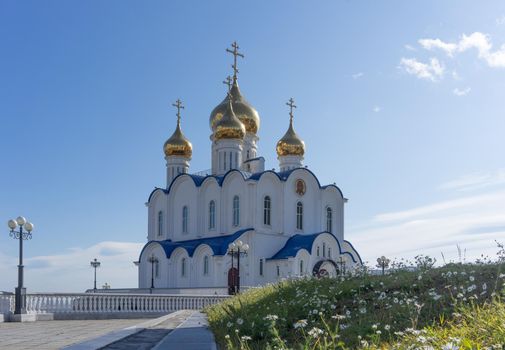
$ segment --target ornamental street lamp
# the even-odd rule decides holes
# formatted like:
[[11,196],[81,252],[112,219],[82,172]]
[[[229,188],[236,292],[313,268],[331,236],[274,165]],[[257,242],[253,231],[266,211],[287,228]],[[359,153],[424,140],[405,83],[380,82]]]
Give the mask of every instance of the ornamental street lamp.
[[345,268],[346,270],[346,263],[345,259],[341,256],[340,255],[339,260],[340,270],[342,275],[345,275],[346,272]]
[[97,288],[96,277],[96,271],[98,267],[100,267],[101,264],[95,257],[94,260],[90,262],[91,267],[95,268],[94,269],[94,288],[93,288],[96,293]]
[[381,258],[377,258],[377,264],[376,266],[382,269],[382,275],[386,274],[385,273],[385,268],[389,267],[390,259],[389,259],[384,256],[379,257]]
[[106,290],[111,288],[111,286],[106,282],[102,287],[102,289]]
[[[23,251],[23,240],[27,240],[33,238],[31,233],[34,229],[34,225],[26,220],[24,217],[20,216],[15,220],[8,220],[8,226],[10,229],[10,236],[15,239],[19,239],[19,254],[18,277],[18,286],[15,290],[15,310],[14,314],[26,314],[26,288],[23,287],[24,281]],[[19,231],[14,230],[19,226]],[[24,228],[26,232],[23,230]]]
[[151,263],[152,266],[151,271],[152,269],[151,278],[151,287],[149,288],[153,289],[155,288],[154,285],[154,265],[157,264],[158,264],[159,260],[153,255],[148,258],[148,262]]
[[233,268],[233,260],[236,255],[237,259],[237,276],[235,289],[234,294],[236,294],[240,292],[240,258],[242,255],[245,256],[247,255],[249,249],[249,245],[248,244],[244,244],[241,240],[238,240],[235,244],[235,242],[229,244],[228,249],[228,254],[231,256],[232,260],[232,270]]

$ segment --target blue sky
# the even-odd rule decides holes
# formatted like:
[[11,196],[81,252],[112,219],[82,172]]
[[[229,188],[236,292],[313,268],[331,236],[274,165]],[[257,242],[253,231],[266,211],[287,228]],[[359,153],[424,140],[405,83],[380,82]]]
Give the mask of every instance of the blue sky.
[[[505,236],[505,188],[504,139],[505,43],[505,3],[499,1],[480,3],[469,1],[323,1],[319,2],[267,1],[256,2],[128,1],[4,1],[0,2],[0,118],[3,136],[0,140],[0,222],[21,214],[35,222],[36,230],[26,249],[28,286],[33,290],[83,290],[92,276],[88,262],[97,255],[104,262],[99,280],[120,287],[137,284],[133,262],[146,236],[146,198],[154,186],[164,186],[163,144],[175,127],[175,113],[170,104],[179,97],[184,101],[183,130],[194,146],[191,172],[210,168],[209,113],[225,96],[225,87],[221,82],[230,72],[231,58],[223,51],[236,39],[247,57],[239,62],[241,91],[258,110],[261,118],[259,151],[267,160],[267,168],[277,167],[275,144],[285,131],[288,121],[287,98],[296,98],[295,128],[308,145],[305,162],[324,183],[336,183],[350,200],[346,208],[346,235],[369,261],[382,254],[408,258],[420,253],[456,258],[458,243],[472,259],[481,253],[495,254],[494,240]],[[5,227],[0,242],[0,290],[11,290],[15,284],[17,247]]]

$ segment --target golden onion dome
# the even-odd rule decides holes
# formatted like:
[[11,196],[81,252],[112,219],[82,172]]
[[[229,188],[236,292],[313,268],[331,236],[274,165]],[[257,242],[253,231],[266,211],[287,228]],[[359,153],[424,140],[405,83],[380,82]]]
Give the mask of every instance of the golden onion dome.
[[293,119],[291,115],[289,127],[287,131],[284,135],[278,142],[276,148],[277,154],[280,158],[280,156],[292,156],[294,155],[299,156],[303,156],[305,152],[305,143],[298,135],[294,130],[293,125]]
[[165,142],[164,147],[164,152],[166,156],[179,156],[189,158],[191,158],[192,154],[192,145],[190,141],[184,136],[180,127],[180,118],[178,118],[177,126],[176,129],[170,138]]
[[[214,140],[227,139],[243,139],[246,133],[246,129],[244,125],[237,117],[234,112],[233,106],[230,98],[229,98],[226,105],[226,108],[220,119],[217,121],[214,127]],[[231,92],[228,92],[229,96],[231,95]]]
[[[236,116],[244,125],[247,133],[257,134],[260,124],[260,120],[259,115],[255,108],[241,95],[236,78],[234,78],[230,91],[232,98],[232,104],[233,110]],[[210,127],[214,132],[217,123],[223,116],[227,108],[229,97],[227,96],[211,113],[209,120]]]

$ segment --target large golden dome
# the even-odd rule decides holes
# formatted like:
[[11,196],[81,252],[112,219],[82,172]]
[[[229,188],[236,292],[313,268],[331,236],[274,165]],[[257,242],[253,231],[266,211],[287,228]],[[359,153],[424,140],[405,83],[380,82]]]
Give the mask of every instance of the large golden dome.
[[184,136],[180,127],[180,119],[178,119],[177,125],[176,129],[170,138],[165,142],[164,147],[164,152],[166,156],[180,156],[188,158],[191,158],[192,154],[192,145],[190,141]]
[[303,156],[305,152],[305,145],[304,141],[300,138],[294,130],[293,125],[292,117],[291,116],[289,127],[287,131],[283,137],[279,140],[276,147],[277,154],[280,158],[280,156],[290,156],[294,155],[299,156]]
[[[234,112],[234,111],[230,97],[226,104],[226,108],[221,116],[214,126],[214,140],[225,139],[243,139],[246,133],[246,129],[244,125],[237,117]],[[229,96],[232,94],[229,92]]]
[[[255,108],[251,106],[241,94],[238,85],[237,80],[235,77],[230,90],[232,98],[232,104],[233,110],[236,116],[244,125],[247,133],[257,134],[260,124],[260,120],[259,115]],[[209,121],[211,129],[214,131],[217,123],[223,116],[227,108],[229,97],[227,96],[219,105],[215,107],[210,116]]]

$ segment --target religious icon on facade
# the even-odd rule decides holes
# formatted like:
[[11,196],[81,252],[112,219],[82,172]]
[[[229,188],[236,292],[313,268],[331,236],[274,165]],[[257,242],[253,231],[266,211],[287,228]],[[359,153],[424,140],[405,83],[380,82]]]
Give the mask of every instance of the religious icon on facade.
[[305,194],[306,190],[306,186],[304,181],[300,179],[299,178],[296,182],[296,185],[295,190],[298,195],[302,196]]

